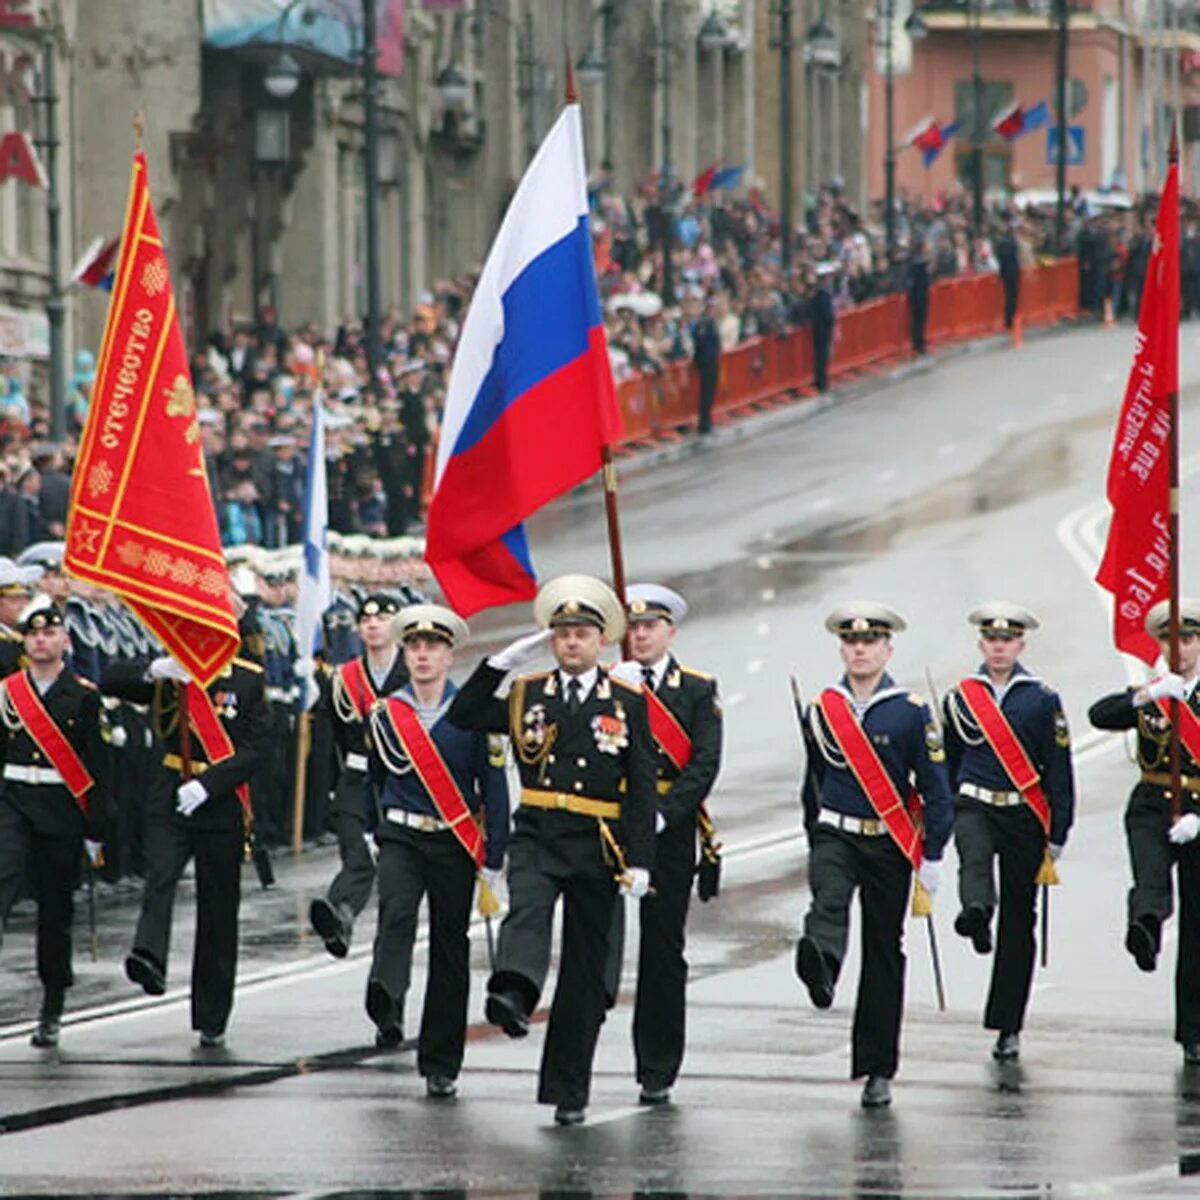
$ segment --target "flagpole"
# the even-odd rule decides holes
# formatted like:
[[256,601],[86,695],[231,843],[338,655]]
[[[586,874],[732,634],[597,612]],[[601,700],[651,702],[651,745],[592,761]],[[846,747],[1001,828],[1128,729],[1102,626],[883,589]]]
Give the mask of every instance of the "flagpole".
[[[1180,670],[1180,568],[1179,525],[1180,503],[1179,478],[1179,405],[1178,384],[1176,380],[1176,387],[1167,396],[1170,428],[1168,460],[1169,481],[1168,528],[1169,554],[1168,575],[1169,617],[1169,670],[1177,675]],[[1179,700],[1173,697],[1170,702],[1170,744],[1171,784],[1170,801],[1172,825],[1180,819],[1182,776],[1179,718]],[[1178,171],[1179,151],[1176,122],[1173,117],[1168,156],[1168,175],[1173,171]],[[1176,327],[1170,334],[1178,340],[1179,333]]]

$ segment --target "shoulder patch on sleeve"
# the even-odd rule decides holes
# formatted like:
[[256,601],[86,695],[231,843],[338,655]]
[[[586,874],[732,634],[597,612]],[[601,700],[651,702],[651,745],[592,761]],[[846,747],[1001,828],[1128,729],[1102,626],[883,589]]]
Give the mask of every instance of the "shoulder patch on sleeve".
[[920,694],[916,692],[909,692],[906,697],[909,703],[918,707],[923,707],[926,702],[924,697]]
[[264,673],[263,667],[251,661],[238,657],[236,657],[232,660],[233,664],[253,673],[260,674]]
[[90,680],[82,676],[76,675],[75,677],[78,683],[84,687],[92,691],[98,691],[97,685]]
[[502,734],[487,734],[487,741],[489,765],[495,768],[503,768],[506,763],[506,754],[507,736]]

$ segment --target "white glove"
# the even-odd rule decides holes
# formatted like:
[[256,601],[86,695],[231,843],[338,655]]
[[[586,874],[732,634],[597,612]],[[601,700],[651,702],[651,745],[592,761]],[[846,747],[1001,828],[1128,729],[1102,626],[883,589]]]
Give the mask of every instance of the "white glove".
[[918,872],[918,878],[931,898],[935,896],[941,881],[942,871],[942,862],[925,859]]
[[522,636],[500,651],[487,659],[488,665],[499,670],[510,671],[522,666],[538,657],[549,644],[553,632],[549,629]]
[[660,812],[656,812],[655,817],[655,834],[660,834],[665,830],[667,822],[664,815]]
[[185,816],[190,816],[208,800],[208,792],[204,785],[198,780],[192,779],[180,785],[177,791],[177,811]]
[[364,842],[371,857],[373,864],[378,862],[380,852],[379,847],[374,834],[368,832],[363,834]]
[[172,656],[165,655],[156,658],[151,662],[146,675],[151,680],[173,680],[183,683],[191,683],[191,676]]
[[296,659],[293,665],[293,674],[299,679],[307,679],[313,677],[315,670],[315,663],[313,658],[309,656],[304,656]]
[[114,725],[111,730],[111,744],[118,749],[122,748],[127,744],[128,738],[128,734],[126,728],[122,725]]
[[621,889],[634,899],[640,899],[647,895],[650,889],[650,873],[646,868],[636,867],[630,867],[626,876],[622,881]]
[[84,847],[92,867],[97,868],[103,865],[103,847],[101,842],[85,839],[84,842]]
[[1171,826],[1168,836],[1170,841],[1176,845],[1182,845],[1192,842],[1200,832],[1200,815],[1192,811],[1183,815]]
[[1170,699],[1183,700],[1185,696],[1185,682],[1181,675],[1169,672],[1160,678],[1151,682],[1144,690],[1149,702],[1161,699]]
[[497,893],[504,878],[504,872],[503,868],[494,868],[483,867],[480,871],[480,875],[485,883],[493,893]]
[[1050,856],[1052,861],[1056,862],[1060,859],[1065,847],[1061,844],[1050,843],[1048,847]]
[[616,664],[609,669],[609,675],[635,688],[642,688],[644,680],[641,665],[631,660],[626,660]]

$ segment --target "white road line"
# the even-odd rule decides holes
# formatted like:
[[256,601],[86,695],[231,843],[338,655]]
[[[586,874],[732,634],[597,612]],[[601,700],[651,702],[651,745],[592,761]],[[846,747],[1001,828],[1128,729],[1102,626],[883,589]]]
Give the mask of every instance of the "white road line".
[[652,1106],[648,1105],[631,1105],[607,1111],[595,1116],[588,1116],[585,1124],[588,1128],[610,1123],[630,1117],[642,1115],[649,1111]]

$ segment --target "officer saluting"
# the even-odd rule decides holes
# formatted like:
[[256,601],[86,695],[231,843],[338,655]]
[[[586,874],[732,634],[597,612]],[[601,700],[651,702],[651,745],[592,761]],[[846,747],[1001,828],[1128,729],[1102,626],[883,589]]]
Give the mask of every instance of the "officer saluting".
[[[115,662],[104,671],[102,691],[135,704],[152,705],[153,723],[166,754],[151,778],[145,829],[146,879],[133,949],[124,962],[127,976],[152,996],[165,992],[172,910],[177,883],[189,860],[195,858],[197,916],[191,982],[191,1020],[202,1048],[221,1047],[232,1007],[237,959],[240,868],[251,819],[248,785],[263,758],[269,734],[269,714],[265,698],[262,668],[239,657],[205,690],[198,687],[173,657],[160,655],[148,664]],[[189,718],[192,778],[184,778],[180,746],[180,695]]]
[[452,1098],[463,1055],[470,978],[468,927],[476,874],[481,872],[490,887],[499,880],[509,833],[509,802],[502,745],[497,755],[489,752],[489,735],[463,730],[444,719],[457,690],[448,677],[456,649],[469,637],[468,625],[451,610],[437,605],[415,605],[404,608],[392,621],[392,635],[402,646],[410,682],[391,696],[377,701],[370,712],[370,777],[382,816],[374,833],[378,843],[379,919],[367,996],[367,1010],[381,1032],[395,1031],[398,1042],[411,965],[418,910],[423,895],[428,897],[430,929],[429,969],[418,1042],[417,1064],[431,1098]]
[[[862,1096],[863,1107],[883,1107],[891,1103],[890,1081],[896,1072],[904,985],[903,924],[913,871],[931,897],[940,882],[942,853],[953,823],[941,737],[928,706],[919,696],[897,686],[885,669],[893,650],[891,635],[907,627],[901,615],[881,604],[859,600],[838,606],[826,617],[826,628],[839,637],[845,676],[814,699],[806,713],[807,768],[803,785],[804,820],[809,839],[809,875],[813,899],[796,952],[796,971],[817,1008],[829,1008],[845,952],[850,900],[858,888],[862,913],[863,962],[852,1032],[851,1078],[867,1077]],[[923,799],[924,824],[907,806],[911,788]]]
[[24,638],[18,627],[22,612],[29,603],[33,592],[33,585],[42,577],[43,569],[39,566],[19,566],[9,558],[0,556],[0,678],[9,675],[26,665],[24,654]]
[[[654,850],[654,769],[645,701],[641,694],[597,664],[604,644],[620,642],[625,623],[622,606],[608,586],[588,576],[567,575],[544,584],[534,603],[535,620],[546,632],[525,637],[480,664],[453,701],[448,719],[465,728],[508,733],[517,759],[522,791],[510,848],[509,886],[510,909],[501,929],[494,970],[488,985],[487,1018],[512,1037],[525,1036],[549,969],[553,910],[561,895],[564,905],[563,940],[558,979],[541,1065],[538,1102],[556,1105],[555,1122],[569,1126],[583,1122],[589,1097],[593,1056],[606,1005],[604,966],[618,883],[637,900],[647,893]],[[507,673],[534,658],[549,642],[558,665],[554,671],[516,677],[506,701],[494,694]]]
[[684,955],[686,918],[696,860],[697,824],[704,821],[705,837],[712,839],[712,827],[704,807],[721,765],[722,717],[714,678],[680,664],[670,650],[678,626],[687,614],[687,602],[677,592],[657,584],[637,584],[626,589],[631,652],[635,677],[643,687],[656,754],[657,800],[653,893],[640,901],[640,940],[633,1031],[641,1103],[666,1104],[682,1061],[685,1044],[685,1002],[688,965]]
[[[1105,730],[1137,729],[1137,759],[1142,775],[1131,793],[1125,813],[1125,830],[1134,882],[1128,894],[1128,924],[1124,946],[1142,971],[1153,972],[1161,945],[1162,924],[1173,912],[1171,867],[1177,864],[1180,912],[1176,975],[1176,1041],[1182,1045],[1186,1065],[1200,1067],[1200,842],[1200,724],[1200,599],[1180,599],[1180,674],[1169,673],[1140,688],[1131,688],[1099,699],[1088,711],[1091,724]],[[1179,700],[1182,789],[1179,820],[1171,822],[1170,699]],[[1150,608],[1145,629],[1158,639],[1165,658],[1169,652],[1169,603],[1164,601]]]
[[67,639],[61,612],[46,598],[30,606],[19,621],[29,666],[8,676],[0,686],[0,755],[4,762],[0,804],[0,930],[14,904],[28,863],[33,862],[37,910],[37,969],[44,991],[38,1026],[30,1041],[39,1048],[57,1046],[66,989],[72,985],[72,944],[73,898],[85,845],[94,863],[99,857],[99,842],[105,819],[105,797],[102,785],[105,750],[100,728],[100,698],[95,688],[65,668]]
[[962,680],[944,699],[946,749],[950,782],[956,793],[955,841],[960,860],[959,889],[962,908],[954,927],[982,955],[992,951],[991,918],[997,906],[994,861],[1000,861],[999,932],[983,1027],[999,1031],[992,1055],[999,1061],[1016,1059],[1034,969],[1036,888],[1046,855],[1057,860],[1065,843],[1074,814],[1074,784],[1067,723],[1059,696],[1020,664],[1026,631],[1038,628],[1037,618],[1021,606],[999,601],[981,605],[967,616],[979,630],[983,662],[976,675]]
[[[341,868],[324,897],[312,900],[309,918],[333,957],[344,957],[348,951],[354,921],[366,904],[375,878],[375,865],[365,841],[366,819],[363,800],[367,768],[365,725],[368,713],[379,698],[389,696],[409,680],[405,660],[391,634],[391,621],[400,608],[396,599],[383,593],[370,593],[359,605],[357,627],[364,653],[337,666],[332,675],[330,700],[334,722],[334,740],[340,753],[341,767],[334,794],[331,816],[338,840]],[[389,1027],[381,1024],[377,1040],[380,1046],[395,1046],[401,1039]]]

